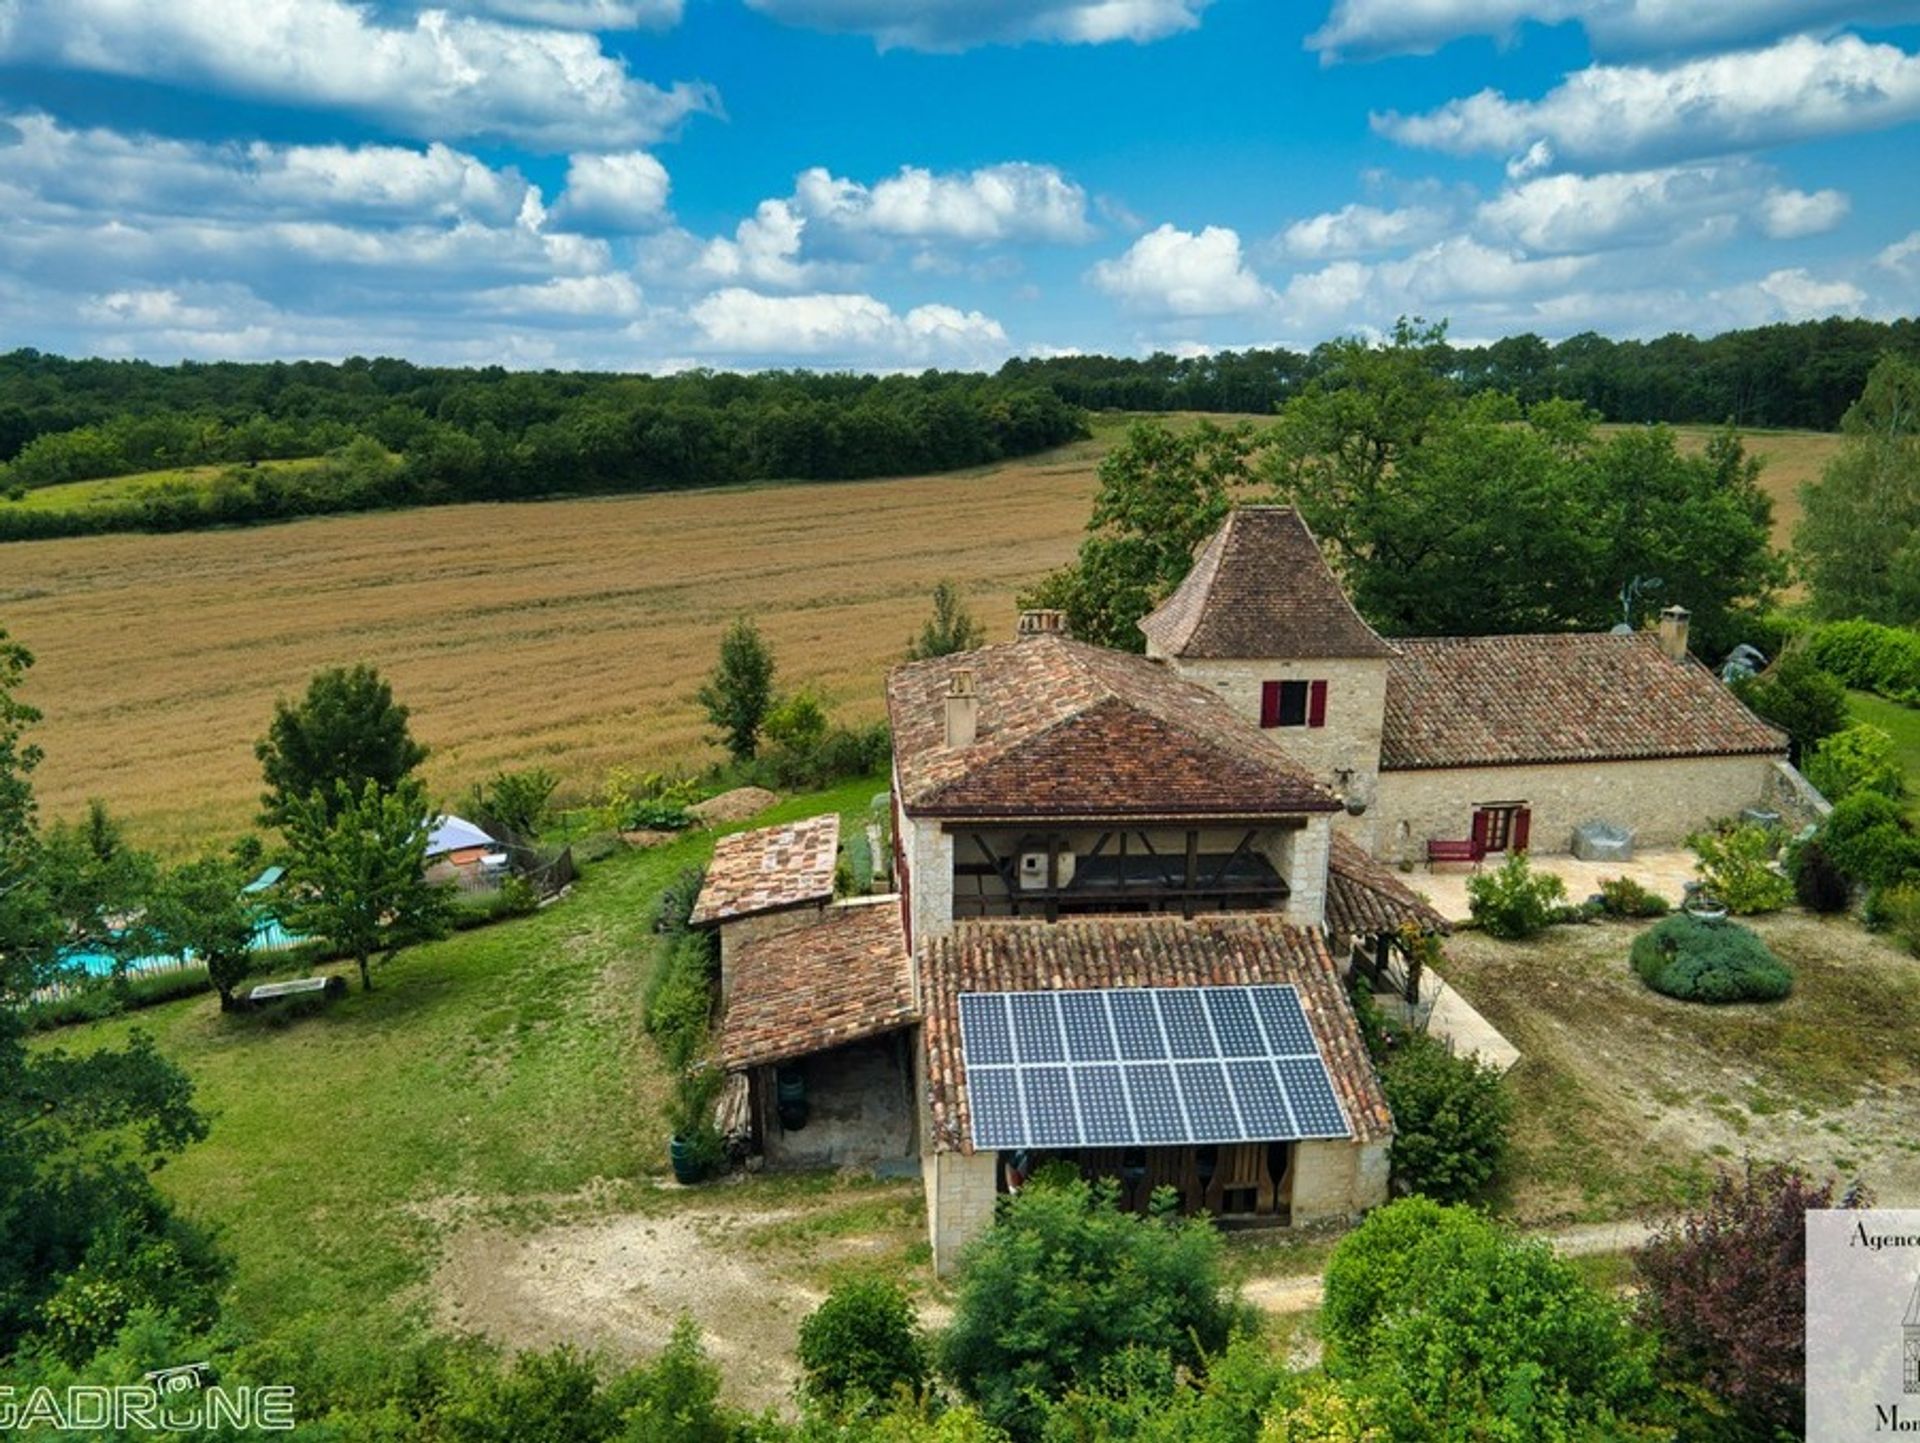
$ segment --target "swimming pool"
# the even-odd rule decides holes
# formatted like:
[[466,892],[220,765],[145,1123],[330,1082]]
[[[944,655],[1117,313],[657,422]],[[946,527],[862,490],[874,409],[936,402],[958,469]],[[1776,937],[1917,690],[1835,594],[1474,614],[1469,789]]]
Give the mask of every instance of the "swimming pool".
[[[287,949],[307,939],[288,932],[277,918],[268,918],[261,923],[254,934],[253,947],[254,952],[273,952]],[[78,967],[91,977],[111,976],[116,969],[116,960],[111,954],[89,950],[73,950],[62,954],[62,962],[69,966]],[[125,963],[128,974],[176,968],[192,961],[192,954],[141,956]]]

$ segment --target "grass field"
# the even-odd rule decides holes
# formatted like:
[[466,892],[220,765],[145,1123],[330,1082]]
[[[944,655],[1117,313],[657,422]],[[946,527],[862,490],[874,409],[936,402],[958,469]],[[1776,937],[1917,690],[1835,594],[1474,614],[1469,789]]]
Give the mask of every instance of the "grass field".
[[[536,915],[408,951],[376,975],[372,994],[357,991],[323,1013],[280,1024],[220,1012],[211,994],[146,1009],[125,1018],[60,1031],[41,1042],[83,1050],[114,1043],[141,1027],[191,1076],[212,1133],[161,1170],[158,1183],[185,1212],[215,1227],[236,1268],[231,1304],[238,1322],[338,1374],[414,1338],[436,1315],[431,1281],[452,1242],[601,1217],[610,1211],[646,1217],[722,1205],[717,1188],[688,1194],[655,1185],[665,1171],[664,1068],[641,1030],[640,992],[653,958],[652,905],[666,879],[710,853],[714,834],[695,834],[662,849],[622,853],[590,868],[567,900]],[[775,1183],[755,1196],[767,1207],[805,1190],[815,1230],[831,1228],[844,1207],[856,1221],[874,1210],[871,1190],[820,1179]],[[776,808],[759,823],[836,810],[860,815],[884,779],[868,778]],[[883,1222],[899,1252],[924,1238],[914,1193],[893,1188]],[[807,1277],[806,1248],[789,1258],[775,1237],[764,1242],[769,1272]]]
[[[541,764],[586,787],[616,763],[657,770],[710,758],[692,694],[730,617],[754,614],[779,653],[782,684],[814,683],[849,720],[880,715],[882,677],[926,612],[928,590],[943,576],[959,580],[991,637],[1010,635],[1016,591],[1073,555],[1085,522],[1098,460],[1120,432],[1125,418],[1099,417],[1092,439],[1013,464],[933,477],[443,508],[314,519],[277,526],[165,536],[121,535],[0,546],[0,623],[38,654],[28,697],[45,712],[40,797],[49,816],[70,816],[96,795],[130,818],[139,839],[174,851],[246,825],[259,787],[252,749],[277,697],[297,692],[317,667],[368,659],[386,671],[433,751],[427,777],[445,798],[498,767]],[[1768,434],[1755,445],[1776,460],[1768,484],[1790,492],[1833,438]],[[1686,444],[1704,445],[1707,429],[1692,428]]]
[[[83,510],[102,503],[130,500],[140,492],[164,486],[204,486],[232,466],[225,463],[136,473],[115,477],[72,482],[28,490],[19,501],[0,501],[0,509],[11,507],[31,511]],[[259,471],[299,472],[319,467],[323,458],[311,457],[279,460],[267,460],[256,463]]]
[[1849,692],[1849,706],[1854,720],[1881,728],[1892,738],[1897,759],[1906,776],[1908,793],[1906,804],[1909,815],[1920,821],[1920,709],[1863,692]]

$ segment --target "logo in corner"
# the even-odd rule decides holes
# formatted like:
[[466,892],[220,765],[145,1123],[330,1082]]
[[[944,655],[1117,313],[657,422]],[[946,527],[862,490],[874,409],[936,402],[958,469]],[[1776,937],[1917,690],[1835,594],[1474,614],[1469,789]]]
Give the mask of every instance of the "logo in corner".
[[[205,1361],[152,1370],[143,1374],[143,1380],[158,1394],[172,1394],[202,1389],[211,1373],[211,1365]],[[1910,1331],[1920,1336],[1920,1327]]]

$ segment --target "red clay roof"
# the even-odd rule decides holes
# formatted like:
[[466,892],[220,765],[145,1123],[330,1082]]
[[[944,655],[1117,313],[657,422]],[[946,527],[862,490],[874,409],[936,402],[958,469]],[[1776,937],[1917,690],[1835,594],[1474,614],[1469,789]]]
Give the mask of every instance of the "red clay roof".
[[923,942],[919,952],[925,1008],[924,1038],[934,1146],[941,1151],[973,1151],[957,1000],[962,993],[1283,983],[1294,985],[1357,1142],[1372,1142],[1392,1135],[1391,1115],[1325,942],[1317,931],[1292,927],[1279,917],[1244,914],[1196,918],[1103,917],[1057,922],[1002,919],[961,923],[950,935]]
[[819,920],[741,945],[729,963],[731,986],[718,1042],[721,1061],[730,1071],[769,1064],[826,1050],[905,1027],[917,1020],[900,906],[896,897],[826,908]]
[[1332,839],[1325,910],[1328,935],[1341,945],[1349,937],[1394,932],[1409,924],[1424,931],[1446,933],[1452,930],[1445,918],[1400,879],[1392,868],[1374,858],[1354,841],[1336,831]]
[[1353,607],[1300,514],[1290,506],[1245,506],[1234,509],[1197,555],[1193,567],[1177,589],[1139,625],[1159,654],[1187,658],[1383,658],[1393,655],[1393,648],[1377,635]]
[[[888,680],[888,701],[900,795],[907,812],[957,817],[1044,816],[1271,816],[1337,809],[1336,798],[1213,691],[1184,680],[1155,661],[1043,634],[962,654],[895,667]],[[947,747],[944,698],[952,671],[972,670],[978,695],[978,730],[974,745]]]
[[718,840],[690,920],[693,925],[701,926],[801,905],[823,903],[832,899],[840,820],[838,814],[826,814],[792,823],[734,834]]
[[1696,661],[1669,659],[1651,634],[1573,634],[1403,639],[1388,667],[1382,770],[1785,753],[1788,739],[1751,712]]

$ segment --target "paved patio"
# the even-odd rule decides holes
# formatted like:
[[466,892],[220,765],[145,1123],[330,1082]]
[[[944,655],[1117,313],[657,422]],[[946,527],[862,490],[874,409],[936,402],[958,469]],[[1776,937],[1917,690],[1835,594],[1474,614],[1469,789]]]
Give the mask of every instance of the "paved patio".
[[[1559,876],[1565,883],[1569,900],[1577,903],[1596,893],[1603,879],[1626,875],[1673,904],[1681,901],[1685,883],[1696,879],[1693,854],[1685,849],[1640,849],[1630,862],[1589,862],[1564,854],[1530,856],[1535,870]],[[1442,864],[1435,867],[1420,867],[1404,877],[1408,885],[1425,896],[1443,916],[1456,921],[1468,918],[1467,882],[1476,869],[1466,864]],[[1482,865],[1483,869],[1497,867],[1503,859],[1492,856]]]

